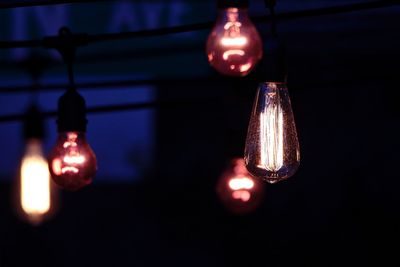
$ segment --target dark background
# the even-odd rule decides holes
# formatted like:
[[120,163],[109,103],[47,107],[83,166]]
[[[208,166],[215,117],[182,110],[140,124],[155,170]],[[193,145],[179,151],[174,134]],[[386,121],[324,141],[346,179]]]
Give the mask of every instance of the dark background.
[[[164,37],[150,38],[131,47],[125,59],[118,58],[118,44],[110,43],[98,50],[116,53],[104,58],[90,58],[90,48],[85,48],[77,60],[77,72],[101,76],[114,72],[140,69],[156,79],[168,77],[171,81],[157,86],[155,99],[169,101],[180,99],[199,99],[194,103],[155,110],[153,148],[149,167],[133,180],[108,175],[79,192],[63,192],[59,213],[52,220],[38,227],[32,227],[15,217],[11,201],[12,179],[4,178],[0,186],[0,266],[296,266],[399,266],[400,210],[398,162],[399,156],[399,87],[400,7],[390,7],[373,10],[285,21],[279,24],[279,33],[287,45],[289,69],[288,83],[301,146],[301,167],[295,176],[275,185],[267,185],[263,203],[253,214],[239,216],[230,214],[219,201],[215,191],[215,184],[231,158],[242,153],[248,120],[257,84],[263,80],[258,70],[241,80],[221,77],[208,67],[204,53],[204,43],[209,31],[199,31],[188,41],[159,42]],[[278,1],[278,12],[353,3],[358,1],[284,1]],[[193,15],[205,18],[186,22],[204,21],[215,16],[212,2],[200,4],[194,0],[192,5],[204,5],[203,9],[191,9]],[[2,125],[1,140],[20,140],[20,136],[9,135],[6,124]],[[119,120],[117,112],[114,117],[121,126],[118,132],[129,126],[135,129],[135,121]],[[270,37],[268,25],[260,24],[258,28],[264,37],[266,47]],[[63,75],[62,63],[56,63],[49,75]],[[87,10],[89,5],[102,11],[102,4],[77,5],[73,8]],[[262,1],[255,1],[254,14],[263,14]],[[102,132],[89,127],[93,140]],[[7,152],[3,151],[0,161],[7,157]],[[100,168],[106,163],[99,161]]]

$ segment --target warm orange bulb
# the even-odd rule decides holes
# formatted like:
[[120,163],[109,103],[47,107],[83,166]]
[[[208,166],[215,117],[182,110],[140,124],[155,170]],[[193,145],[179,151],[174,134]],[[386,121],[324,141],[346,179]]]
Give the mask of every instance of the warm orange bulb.
[[215,25],[211,33],[208,38],[206,51],[210,65],[222,74],[232,76],[244,76],[248,74],[262,57],[262,42],[258,32],[248,16],[246,8],[231,8],[224,8],[219,10],[219,14]]
[[79,132],[66,132],[64,133],[60,133],[57,142],[50,155],[49,160],[49,167],[51,175],[55,183],[61,187],[68,190],[77,190],[91,183],[97,171],[97,163],[95,155],[86,140],[85,133]]
[[217,192],[220,199],[227,209],[236,214],[245,214],[254,211],[259,205],[263,197],[264,191],[263,184],[251,176],[246,169],[243,158],[237,158],[232,160],[220,179],[217,185]]

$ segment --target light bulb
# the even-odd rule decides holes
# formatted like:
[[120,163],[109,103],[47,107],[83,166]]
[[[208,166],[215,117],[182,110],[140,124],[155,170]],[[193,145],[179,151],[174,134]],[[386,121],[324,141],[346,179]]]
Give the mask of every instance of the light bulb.
[[254,211],[259,205],[263,197],[264,192],[263,189],[263,185],[258,180],[253,178],[246,169],[243,158],[236,158],[231,161],[219,180],[217,186],[217,192],[220,199],[227,209],[236,214],[245,214]]
[[217,20],[208,38],[206,51],[210,65],[222,74],[232,76],[245,76],[251,71],[262,57],[262,42],[259,34],[249,17],[247,11],[247,7],[230,7],[228,0],[228,5],[223,5],[219,7]]
[[293,175],[299,167],[300,159],[299,145],[295,123],[288,91],[285,83],[268,82],[260,85],[254,103],[248,128],[245,150],[245,160],[246,166],[249,172],[256,177],[260,177],[270,183],[274,183],[287,178]]
[[20,169],[18,185],[18,196],[19,212],[21,216],[34,225],[38,225],[54,211],[54,205],[55,207],[54,199],[55,189],[52,185],[48,168],[48,165],[43,153],[41,140],[32,138],[27,140],[25,153],[22,160]]
[[68,190],[77,190],[91,183],[94,176],[95,176],[97,169],[97,164],[96,157],[86,140],[85,133],[81,132],[60,132],[56,144],[51,153],[49,159],[49,167],[51,175],[55,183],[61,187]]

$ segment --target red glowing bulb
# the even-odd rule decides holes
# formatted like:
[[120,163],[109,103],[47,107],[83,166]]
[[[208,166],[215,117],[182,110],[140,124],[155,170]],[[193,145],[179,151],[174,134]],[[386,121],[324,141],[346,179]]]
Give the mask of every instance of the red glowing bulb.
[[230,76],[245,76],[251,71],[262,57],[262,42],[259,33],[251,21],[247,13],[247,8],[237,8],[231,7],[227,8],[219,9],[219,14],[215,25],[211,33],[208,38],[206,51],[210,65],[222,74]]
[[263,184],[249,174],[245,166],[244,160],[241,158],[236,158],[230,162],[230,164],[222,175],[217,185],[217,192],[219,197],[228,210],[237,214],[245,214],[254,211],[260,204],[264,194]]
[[50,173],[55,183],[61,187],[68,190],[77,190],[91,183],[94,176],[95,176],[97,169],[97,164],[96,157],[86,140],[85,133],[81,132],[65,132],[59,134],[57,142],[50,155],[49,160],[49,165]]

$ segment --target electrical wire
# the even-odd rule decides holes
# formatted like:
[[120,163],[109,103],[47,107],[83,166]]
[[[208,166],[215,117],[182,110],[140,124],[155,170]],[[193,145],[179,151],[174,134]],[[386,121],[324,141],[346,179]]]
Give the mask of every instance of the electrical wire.
[[[91,43],[107,41],[123,40],[128,39],[160,36],[209,29],[215,23],[210,21],[211,22],[196,23],[184,25],[147,30],[125,32],[91,35],[85,34],[80,38],[84,38],[83,43]],[[311,17],[317,16],[337,14],[364,10],[380,8],[392,6],[400,4],[400,0],[379,0],[381,1],[376,1],[352,4],[328,7],[306,10],[297,11],[277,14],[275,16],[277,20],[286,20]],[[30,40],[4,41],[0,41],[0,48],[4,49],[9,48],[16,48],[39,47],[52,48],[51,40],[52,41],[58,37],[47,37],[42,39]],[[271,16],[262,16],[252,17],[252,20],[257,23],[266,22],[271,21],[272,17]]]
[[[183,79],[159,78],[145,79],[137,80],[139,79],[125,80],[112,81],[94,82],[88,82],[76,83],[76,86],[80,91],[85,90],[94,90],[101,89],[105,90],[118,88],[123,89],[140,89],[140,86],[159,86],[178,87],[182,86],[187,87],[187,84],[195,82],[197,86],[198,85],[207,85],[214,84],[223,83],[223,79],[218,77],[214,78],[202,77],[192,77]],[[55,83],[53,84],[36,84],[28,85],[8,86],[4,86],[0,87],[0,93],[5,94],[23,93],[27,93],[32,91],[32,89],[36,89],[45,92],[49,92],[63,90],[68,89],[69,85],[62,83],[59,84]]]
[[[219,85],[230,85],[229,81],[224,77],[218,77],[196,76],[198,77],[178,78],[159,78],[123,80],[110,81],[94,82],[86,82],[76,83],[76,87],[81,91],[86,91],[101,90],[105,91],[118,89],[123,90],[138,90],[143,89],[143,86],[150,86],[177,89],[187,89],[187,85],[190,83],[200,87],[202,86]],[[33,90],[38,90],[41,92],[50,92],[63,91],[70,86],[66,83],[61,83],[41,84],[38,83],[30,85],[4,86],[0,86],[0,94],[30,93]],[[328,84],[320,83],[315,84],[310,82],[305,85],[302,85],[303,89],[310,88],[326,87]],[[390,75],[380,75],[374,78],[387,81],[394,81],[398,79]],[[346,80],[335,83],[330,82],[330,85],[342,85],[351,83],[353,79],[351,80]],[[263,77],[254,75],[251,77],[255,80],[259,80]],[[359,79],[364,81],[367,77],[359,78]],[[234,78],[231,82],[236,82]]]
[[274,36],[276,38],[278,36],[277,31],[277,25],[275,9],[276,4],[276,0],[264,0],[266,7],[269,9],[271,18],[271,28],[272,36]]
[[[185,99],[169,101],[158,101],[152,102],[134,103],[122,104],[110,105],[106,105],[91,107],[87,108],[86,113],[89,114],[93,114],[113,112],[120,112],[136,110],[149,109],[179,108],[183,106],[204,105],[205,102],[208,105],[217,104],[221,102],[223,98],[213,97],[212,98],[192,99]],[[14,122],[23,120],[27,114],[24,113],[18,113],[14,114],[4,115],[0,116],[0,123]],[[54,111],[47,111],[42,113],[43,118],[48,118],[57,116],[58,111],[52,110]]]
[[[21,8],[25,7],[46,6],[65,4],[82,4],[91,3],[114,2],[119,2],[122,0],[24,0],[22,1],[2,1],[0,4],[0,9]],[[189,0],[190,2],[191,3],[204,3],[204,0]],[[151,0],[154,2],[165,2],[165,0]],[[170,0],[169,2],[175,2],[174,0]],[[131,0],[133,2],[138,0]],[[186,1],[184,2],[188,2],[188,0],[184,0]]]

